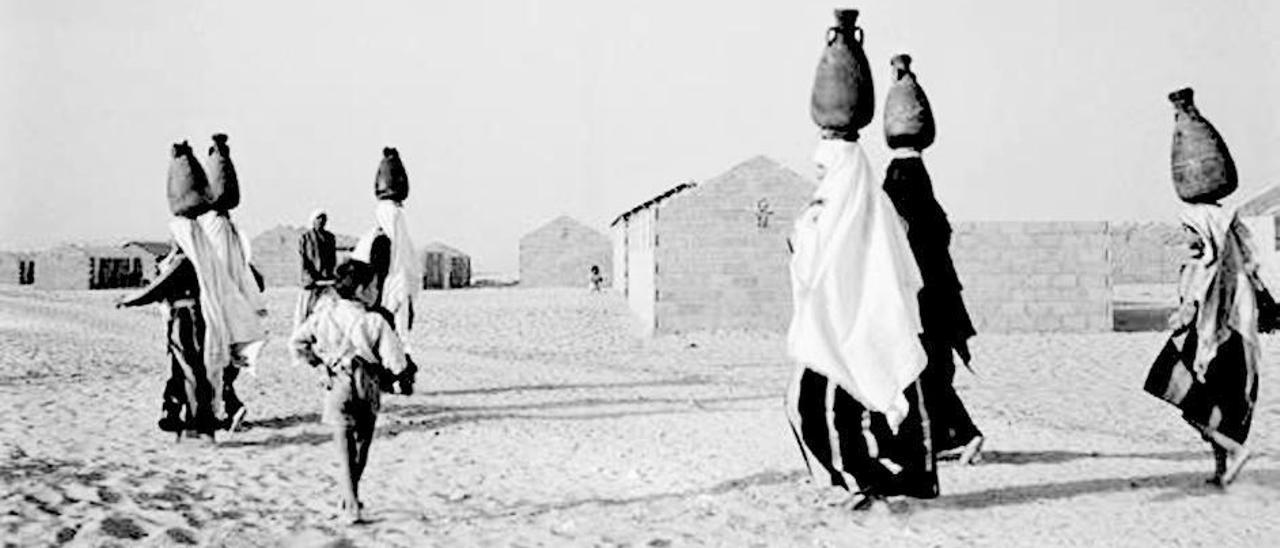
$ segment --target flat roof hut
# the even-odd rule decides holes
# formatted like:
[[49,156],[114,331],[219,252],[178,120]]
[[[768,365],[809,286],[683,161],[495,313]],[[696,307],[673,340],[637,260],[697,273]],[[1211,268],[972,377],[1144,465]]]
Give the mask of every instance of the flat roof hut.
[[615,286],[620,284],[645,334],[727,329],[785,330],[792,311],[787,239],[794,221],[809,200],[815,185],[770,158],[756,155],[701,185],[682,184],[620,215],[611,225],[614,245]]
[[148,277],[154,276],[158,271],[158,267],[161,260],[171,252],[172,246],[171,242],[161,241],[129,241],[124,244],[122,248],[129,249],[135,249],[146,253],[152,256],[154,260],[150,265],[144,265],[151,269],[148,273]]
[[423,247],[420,255],[423,262],[423,289],[453,289],[471,286],[471,261],[469,256],[461,251],[440,242],[432,242]]
[[39,252],[34,259],[36,273],[32,281],[34,286],[41,289],[109,289],[139,287],[145,284],[153,271],[148,263],[153,261],[152,255],[140,249],[108,246],[90,246],[64,245]]
[[588,285],[589,269],[593,266],[598,266],[607,283],[613,274],[611,241],[605,235],[568,216],[560,216],[523,236],[519,242],[520,264],[520,285],[530,287],[584,287]]
[[35,257],[34,253],[0,251],[0,285],[30,285],[34,284],[35,264]]

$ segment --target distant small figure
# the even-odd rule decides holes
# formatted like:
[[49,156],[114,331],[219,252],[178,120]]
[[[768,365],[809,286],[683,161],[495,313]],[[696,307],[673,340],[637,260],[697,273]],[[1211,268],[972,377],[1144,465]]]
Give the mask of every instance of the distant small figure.
[[343,510],[353,524],[362,521],[359,483],[366,466],[381,400],[381,392],[404,393],[403,386],[410,369],[405,349],[395,331],[382,314],[370,308],[375,292],[375,277],[369,265],[350,259],[337,268],[333,289],[338,298],[324,300],[293,334],[290,346],[296,358],[316,369],[321,387],[325,390],[322,422],[333,427],[334,440],[339,451],[338,481],[341,489]]
[[311,213],[311,228],[302,234],[299,241],[299,253],[301,257],[301,274],[302,288],[295,307],[294,322],[295,329],[305,321],[315,307],[317,301],[332,284],[336,259],[336,241],[334,235],[325,229],[327,222],[327,213],[322,209],[317,209]]
[[604,279],[597,264],[590,267],[589,289],[594,292],[598,292],[602,291]]
[[762,198],[757,202],[755,212],[757,223],[757,227],[763,229],[769,227],[769,219],[774,213],[771,208],[767,198]]

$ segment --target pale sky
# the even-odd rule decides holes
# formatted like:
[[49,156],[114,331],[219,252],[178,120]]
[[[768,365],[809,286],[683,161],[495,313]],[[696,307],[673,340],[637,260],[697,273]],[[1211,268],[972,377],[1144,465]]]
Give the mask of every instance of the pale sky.
[[[170,143],[188,138],[202,160],[213,132],[226,132],[242,182],[243,203],[234,216],[251,236],[278,224],[304,224],[311,208],[326,207],[334,230],[357,235],[372,225],[372,180],[384,144],[398,147],[413,187],[406,209],[418,243],[440,240],[471,253],[478,271],[516,272],[518,237],[563,213],[604,230],[615,215],[678,182],[709,179],[757,153],[774,157],[808,177],[816,133],[808,112],[810,86],[834,3],[817,1],[535,0],[500,2],[226,2],[13,0],[0,3],[0,249],[31,249],[63,242],[163,238],[168,217],[165,181]],[[1166,94],[1185,85],[1194,86],[1200,108],[1224,135],[1239,167],[1243,196],[1280,180],[1280,4],[1271,0],[985,0],[869,0],[858,3],[880,108],[887,90],[890,55],[907,51],[937,113],[938,141],[924,154],[940,199],[954,220],[1171,220],[1178,209],[1167,166],[1173,113]],[[882,170],[884,149],[879,112],[862,139]]]

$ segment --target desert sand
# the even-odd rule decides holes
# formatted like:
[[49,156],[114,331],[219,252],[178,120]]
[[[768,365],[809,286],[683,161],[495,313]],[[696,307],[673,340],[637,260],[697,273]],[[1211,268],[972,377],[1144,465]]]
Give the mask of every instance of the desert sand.
[[251,411],[244,429],[211,447],[175,440],[155,428],[167,365],[162,308],[114,310],[115,292],[39,292],[11,288],[0,291],[0,535],[4,545],[419,546],[1259,546],[1280,544],[1280,403],[1280,339],[1266,336],[1261,394],[1250,444],[1259,454],[1227,491],[1204,485],[1213,465],[1207,448],[1172,408],[1141,392],[1145,370],[1164,338],[1160,333],[981,335],[974,341],[977,375],[958,372],[957,387],[989,439],[983,463],[970,467],[941,464],[942,497],[896,504],[893,512],[854,513],[840,507],[838,493],[811,484],[782,412],[782,395],[792,370],[779,335],[728,333],[635,338],[622,297],[579,290],[483,289],[422,294],[413,345],[421,370],[417,395],[387,397],[362,490],[371,524],[351,526],[338,520],[334,451],[328,430],[318,423],[319,395],[311,376],[290,362],[284,344],[294,293],[283,289],[270,291],[273,339],[257,375],[244,375],[237,385]]

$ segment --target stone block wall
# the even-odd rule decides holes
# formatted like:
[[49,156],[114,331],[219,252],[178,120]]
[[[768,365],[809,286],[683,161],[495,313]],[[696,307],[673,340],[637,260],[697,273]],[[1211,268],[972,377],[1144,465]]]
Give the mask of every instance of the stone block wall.
[[1112,329],[1110,238],[1107,222],[974,222],[956,224],[951,250],[964,290],[964,297],[978,332],[1102,332]]
[[699,330],[750,329],[784,331],[791,318],[791,298],[787,240],[795,220],[813,193],[812,183],[767,158],[757,157],[738,165],[722,176],[674,197],[658,208],[656,220],[656,332],[668,333]]
[[1186,253],[1182,230],[1177,223],[1112,223],[1110,227],[1111,271],[1114,284],[1173,284],[1177,282],[1179,265]]
[[561,217],[521,238],[519,247],[520,261],[520,286],[543,287],[554,286],[587,288],[589,280],[589,270],[592,265],[598,266],[607,285],[614,275],[613,263],[613,252],[610,241],[603,234],[567,217]]

